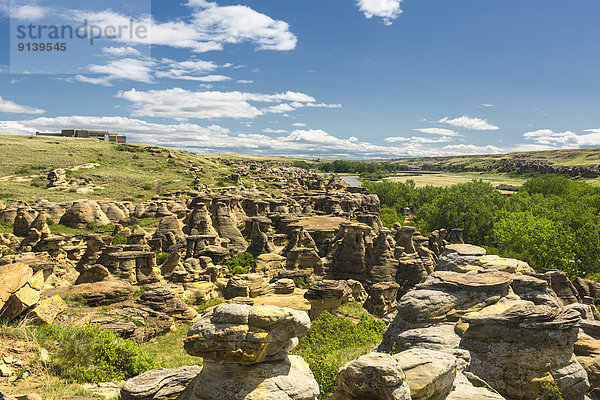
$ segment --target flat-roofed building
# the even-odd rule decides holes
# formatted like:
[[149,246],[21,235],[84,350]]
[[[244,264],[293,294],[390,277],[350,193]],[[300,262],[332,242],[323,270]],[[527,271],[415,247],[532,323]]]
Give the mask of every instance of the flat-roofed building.
[[89,138],[96,139],[113,143],[126,143],[126,136],[117,134],[117,133],[106,131],[87,130],[79,129],[66,129],[61,131],[61,133],[48,133],[36,132],[36,135],[41,136],[53,136],[68,137],[85,138]]

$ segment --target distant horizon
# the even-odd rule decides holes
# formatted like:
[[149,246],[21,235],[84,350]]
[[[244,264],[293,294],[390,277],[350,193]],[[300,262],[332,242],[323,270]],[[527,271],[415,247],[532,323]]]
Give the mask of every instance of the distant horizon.
[[[130,4],[109,0],[89,4],[83,0],[0,0],[0,30],[4,37],[0,59],[0,134],[31,134],[36,131],[51,132],[70,127],[111,131],[127,136],[128,142],[162,146],[200,153],[268,155],[304,158],[381,159],[496,154],[527,151],[600,147],[600,81],[597,67],[600,63],[600,33],[597,28],[600,3],[594,0],[571,3],[543,0],[509,3],[500,0],[447,2],[442,0],[291,0],[284,2],[276,0],[184,0],[173,2],[143,0]],[[42,42],[22,34],[27,27],[64,26],[75,32],[85,24],[86,39],[55,37],[46,29]],[[130,34],[115,35],[125,27]],[[134,28],[145,35],[132,36]]]

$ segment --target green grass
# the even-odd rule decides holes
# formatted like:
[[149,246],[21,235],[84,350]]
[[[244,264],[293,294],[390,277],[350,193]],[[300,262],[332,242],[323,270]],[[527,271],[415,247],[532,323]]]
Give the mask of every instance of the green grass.
[[12,233],[13,231],[13,226],[9,224],[4,223],[0,223],[0,234]]
[[102,226],[89,225],[88,227],[84,228],[73,228],[60,224],[53,224],[48,226],[53,234],[75,234],[98,233],[111,233],[114,231],[115,225],[113,224]]
[[168,368],[173,368],[188,365],[202,365],[202,359],[198,357],[192,357],[183,349],[183,340],[186,336],[190,325],[181,324],[176,326],[176,330],[165,335],[159,336],[146,343],[140,345],[141,350],[155,362],[159,367]]
[[301,356],[307,362],[319,385],[321,393],[318,399],[328,399],[336,388],[336,379],[339,368],[348,362],[364,354],[369,353],[374,346],[382,339],[382,333],[385,327],[384,323],[366,314],[361,317],[360,321],[356,324],[344,318],[333,316],[325,311],[317,320],[313,321],[310,329],[306,336],[300,339],[299,345],[292,353]]
[[[154,194],[154,190],[145,190],[144,187],[156,188],[158,178],[163,181],[162,190],[166,192],[189,189],[194,177],[182,172],[194,163],[200,163],[204,169],[201,177],[210,186],[219,178],[232,172],[230,168],[222,165],[216,158],[211,158],[196,154],[165,148],[163,153],[155,154],[148,151],[146,146],[125,146],[127,150],[109,143],[88,139],[49,137],[32,137],[12,135],[0,135],[0,151],[4,155],[0,159],[0,177],[15,176],[28,179],[24,181],[7,180],[0,183],[0,200],[23,200],[30,201],[42,198],[52,201],[66,201],[86,198],[95,199],[110,199],[121,200],[125,198],[144,200],[151,198]],[[45,176],[52,170],[58,168],[67,169],[92,162],[97,162],[100,166],[90,169],[82,169],[68,172],[71,178],[91,178],[94,185],[105,188],[90,194],[82,195],[69,191],[50,191],[45,188]],[[169,152],[177,155],[177,160],[168,159]]]

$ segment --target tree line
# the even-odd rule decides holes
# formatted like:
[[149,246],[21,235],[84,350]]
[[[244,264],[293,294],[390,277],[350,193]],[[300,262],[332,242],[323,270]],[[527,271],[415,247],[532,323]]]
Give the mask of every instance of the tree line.
[[580,276],[594,279],[600,276],[600,237],[598,229],[600,225],[600,188],[561,176],[541,176],[529,180],[514,194],[508,197],[501,194],[489,183],[477,181],[445,187],[416,187],[412,180],[406,183],[382,182],[364,182],[365,186],[380,197],[382,208],[381,215],[385,225],[390,226],[395,222],[404,220],[404,211],[408,206],[414,214],[412,223],[425,235],[437,229],[463,228],[466,242],[485,247],[489,253],[524,260],[537,270],[555,268],[563,270],[571,276]]

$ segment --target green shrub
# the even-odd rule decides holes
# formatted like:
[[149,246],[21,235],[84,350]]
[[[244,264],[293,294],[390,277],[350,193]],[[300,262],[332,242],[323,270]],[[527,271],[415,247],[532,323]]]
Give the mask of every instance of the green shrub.
[[111,245],[122,245],[127,244],[127,237],[122,235],[115,235],[111,243],[113,244]]
[[253,267],[254,263],[254,258],[252,254],[248,253],[234,253],[232,252],[229,259],[225,263],[229,270],[232,275],[246,274]]
[[82,327],[69,326],[63,329],[53,325],[48,325],[40,328],[41,340],[50,343],[51,352],[50,363],[51,372],[71,382],[90,382],[94,383],[127,379],[151,369],[156,368],[154,361],[140,350],[139,345],[131,341],[122,339],[115,332],[103,330],[98,325],[89,325]]
[[140,187],[144,190],[152,190],[153,188],[154,187],[150,184],[144,184]]
[[303,277],[297,277],[293,279],[294,283],[297,288],[306,289],[310,286],[305,280]]
[[169,256],[169,253],[167,252],[157,252],[156,257],[156,259],[157,265],[161,265],[168,260]]
[[293,163],[293,167],[300,168],[308,170],[314,168],[314,166],[306,161],[300,160],[301,161],[296,161]]
[[300,339],[299,345],[292,353],[301,356],[307,362],[319,385],[321,393],[319,399],[328,399],[335,389],[337,373],[340,367],[359,356],[370,352],[371,348],[382,339],[382,333],[385,327],[384,323],[366,314],[362,315],[360,321],[356,324],[344,318],[333,316],[325,311],[313,322],[306,336]]
[[563,395],[558,387],[555,383],[542,383],[542,392],[541,396],[539,396],[537,400],[564,400]]

